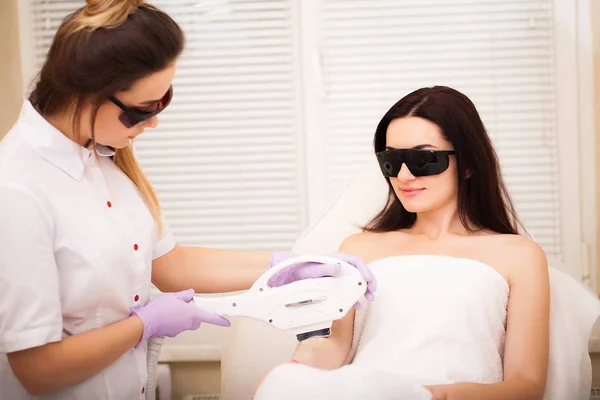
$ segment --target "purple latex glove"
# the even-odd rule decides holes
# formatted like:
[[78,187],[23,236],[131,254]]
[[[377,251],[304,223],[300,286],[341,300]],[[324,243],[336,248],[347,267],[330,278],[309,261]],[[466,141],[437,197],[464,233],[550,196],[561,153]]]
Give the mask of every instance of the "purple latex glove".
[[130,315],[136,315],[141,319],[144,329],[142,338],[136,347],[151,337],[175,337],[180,333],[187,330],[197,330],[202,322],[229,327],[230,323],[227,319],[212,313],[197,308],[193,303],[194,289],[189,289],[181,292],[163,294],[152,298],[148,301],[146,305],[132,309]]
[[[289,266],[276,273],[269,281],[269,285],[273,287],[281,286],[298,280],[334,276],[338,276],[341,267],[337,264],[328,264],[313,262],[306,262]],[[365,293],[365,298],[370,301],[374,301],[374,294],[377,284],[374,276],[364,261],[359,257],[340,252],[326,255],[346,262],[356,267],[359,271],[367,283],[367,289]],[[270,263],[270,267],[291,258],[298,257],[297,254],[285,252],[273,252]],[[360,303],[354,305],[354,309],[360,309]]]

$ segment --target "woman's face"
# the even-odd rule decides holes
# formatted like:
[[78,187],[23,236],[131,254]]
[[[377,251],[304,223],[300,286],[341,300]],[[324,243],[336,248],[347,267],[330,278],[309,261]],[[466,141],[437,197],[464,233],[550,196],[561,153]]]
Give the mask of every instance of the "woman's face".
[[[415,177],[403,163],[397,176],[389,179],[398,198],[407,211],[415,213],[421,213],[435,210],[457,201],[458,188],[457,171],[455,156],[450,154],[448,168],[443,172],[437,175]],[[433,123],[425,119],[417,117],[406,117],[393,120],[388,127],[386,135],[386,147],[396,149],[418,149],[441,150],[454,150],[453,145],[444,138],[439,127]]]
[[[132,140],[144,132],[145,128],[156,128],[158,124],[158,118],[160,114],[129,128],[122,123],[119,118],[123,112],[113,101],[108,101],[99,108],[94,128],[96,142],[100,144],[118,149],[128,146]],[[175,72],[175,64],[163,70],[136,81],[129,90],[113,94],[115,98],[127,107],[144,111],[154,111],[169,89]]]

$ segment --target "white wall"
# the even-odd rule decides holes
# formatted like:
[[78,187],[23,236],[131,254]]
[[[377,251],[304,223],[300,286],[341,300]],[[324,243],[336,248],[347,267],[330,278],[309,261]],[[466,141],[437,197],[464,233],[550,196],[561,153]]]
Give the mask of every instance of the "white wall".
[[0,48],[0,58],[0,93],[2,93],[3,100],[0,109],[0,137],[2,137],[10,128],[18,116],[21,106],[23,98],[19,35],[18,14],[18,0],[2,0],[2,5],[0,11]]
[[[600,155],[600,0],[591,0],[591,7],[590,11],[593,39],[594,67],[594,73],[595,79],[594,86],[595,98],[594,105],[595,123],[596,155]],[[596,194],[597,226],[600,226],[600,173],[596,174]],[[598,290],[600,293],[600,258],[597,263],[597,274]],[[596,156],[596,171],[600,171],[600,157]],[[600,251],[600,235],[598,235],[596,246]]]

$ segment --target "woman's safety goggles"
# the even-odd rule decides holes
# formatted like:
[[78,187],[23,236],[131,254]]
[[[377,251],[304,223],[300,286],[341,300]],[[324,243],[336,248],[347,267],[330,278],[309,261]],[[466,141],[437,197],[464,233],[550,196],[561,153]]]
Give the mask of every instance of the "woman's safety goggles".
[[132,108],[126,106],[113,96],[108,99],[123,111],[119,117],[119,119],[128,129],[151,118],[163,111],[169,104],[173,96],[173,88],[172,84],[161,100],[150,106],[146,109]]
[[400,171],[402,164],[406,165],[411,173],[415,177],[436,175],[445,171],[449,165],[449,155],[455,154],[455,150],[438,150],[416,149],[389,149],[375,154],[377,158],[382,172],[385,177],[397,177]]

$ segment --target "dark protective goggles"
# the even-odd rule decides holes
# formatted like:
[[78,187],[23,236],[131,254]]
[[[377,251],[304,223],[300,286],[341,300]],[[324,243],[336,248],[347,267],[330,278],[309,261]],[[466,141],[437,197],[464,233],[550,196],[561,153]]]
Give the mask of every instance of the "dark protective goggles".
[[416,177],[437,175],[445,171],[449,165],[449,155],[455,154],[455,150],[439,150],[417,149],[389,149],[375,154],[377,158],[382,172],[385,177],[397,177],[403,163],[407,166],[412,175]]
[[108,99],[119,107],[123,111],[119,117],[119,119],[128,129],[151,118],[163,111],[171,102],[173,95],[173,88],[171,84],[168,90],[160,101],[153,105],[152,105],[150,110],[146,109],[144,110],[136,108],[131,108],[126,106],[113,96]]

